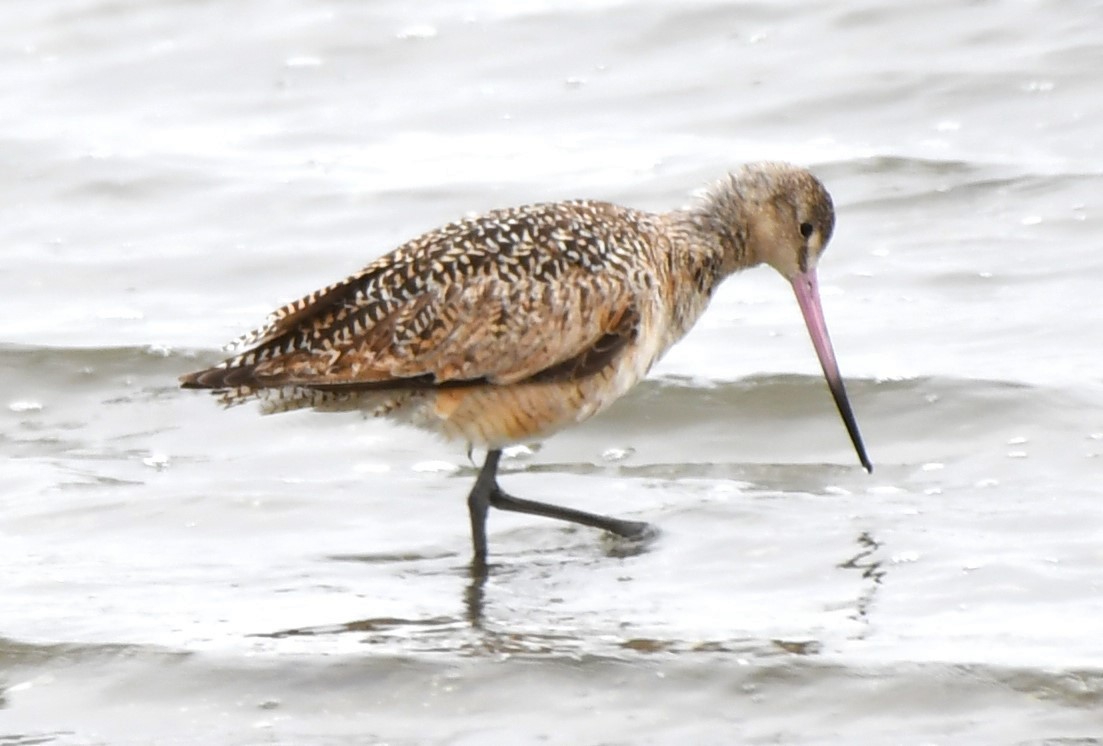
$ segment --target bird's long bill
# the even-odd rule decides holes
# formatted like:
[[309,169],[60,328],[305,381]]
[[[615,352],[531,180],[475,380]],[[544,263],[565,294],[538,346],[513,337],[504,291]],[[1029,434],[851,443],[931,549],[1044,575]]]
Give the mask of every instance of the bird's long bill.
[[817,278],[813,269],[798,274],[791,280],[794,291],[829,387],[861,463],[868,472],[872,472],[872,466],[869,460],[839,372],[830,338],[826,326],[819,295]]

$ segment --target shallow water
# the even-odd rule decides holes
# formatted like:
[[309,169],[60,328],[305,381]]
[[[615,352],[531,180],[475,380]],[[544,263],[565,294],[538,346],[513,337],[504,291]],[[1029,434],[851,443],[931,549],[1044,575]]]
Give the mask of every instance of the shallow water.
[[[0,744],[253,743],[962,743],[1085,744],[1103,742],[1103,486],[1103,358],[1098,293],[1103,182],[1102,5],[1090,3],[760,4],[599,2],[571,10],[552,3],[334,3],[69,2],[0,7],[0,89],[10,112],[0,122],[0,445],[7,479],[0,524]],[[658,210],[680,205],[728,167],[764,157],[809,164],[835,195],[839,227],[820,271],[828,322],[876,472],[860,470],[829,399],[789,290],[766,269],[731,278],[701,322],[639,388],[601,417],[539,445],[511,451],[501,481],[514,493],[654,523],[662,533],[643,547],[533,517],[492,515],[490,579],[471,580],[465,496],[476,470],[460,448],[382,422],[308,412],[262,418],[249,406],[223,412],[208,397],[177,389],[176,376],[219,359],[218,345],[255,325],[274,306],[347,274],[407,238],[471,210],[586,195]]]

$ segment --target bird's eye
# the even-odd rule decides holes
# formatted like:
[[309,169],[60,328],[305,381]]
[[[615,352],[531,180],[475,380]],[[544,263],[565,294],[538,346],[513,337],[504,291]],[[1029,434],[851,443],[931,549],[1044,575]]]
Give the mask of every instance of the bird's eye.
[[799,229],[802,236],[806,239],[810,237],[814,231],[814,227],[811,223],[807,222],[800,223]]

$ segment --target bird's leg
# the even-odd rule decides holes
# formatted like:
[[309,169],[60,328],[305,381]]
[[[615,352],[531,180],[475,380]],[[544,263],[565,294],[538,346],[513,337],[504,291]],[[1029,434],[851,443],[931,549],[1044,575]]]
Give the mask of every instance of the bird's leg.
[[496,473],[501,454],[501,450],[490,450],[468,498],[468,503],[472,533],[473,551],[472,571],[477,575],[485,574],[487,552],[486,529],[487,512],[494,492],[498,490],[496,479]]
[[503,510],[551,518],[598,528],[628,539],[641,539],[653,534],[653,528],[645,522],[623,520],[541,502],[514,497],[506,493],[498,486],[496,476],[501,451],[496,449],[489,452],[468,499],[474,547],[474,564],[485,568],[487,552],[485,525],[488,506]]
[[496,487],[490,498],[490,505],[498,509],[535,515],[576,523],[604,530],[628,539],[641,539],[652,533],[653,528],[645,522],[631,521],[590,513],[578,510],[515,497],[508,494]]

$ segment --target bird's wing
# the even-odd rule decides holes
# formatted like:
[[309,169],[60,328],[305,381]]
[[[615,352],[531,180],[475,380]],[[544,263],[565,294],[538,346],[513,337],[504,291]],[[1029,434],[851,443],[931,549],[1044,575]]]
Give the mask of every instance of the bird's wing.
[[603,203],[580,202],[533,206],[495,212],[449,225],[408,243],[345,280],[274,312],[267,326],[242,339],[250,348],[217,367],[186,376],[183,385],[208,388],[300,386],[330,390],[455,385],[467,382],[508,384],[531,379],[548,380],[581,377],[600,370],[639,333],[641,285],[651,280],[627,269],[626,256],[641,249],[638,228],[623,219],[647,216]]

